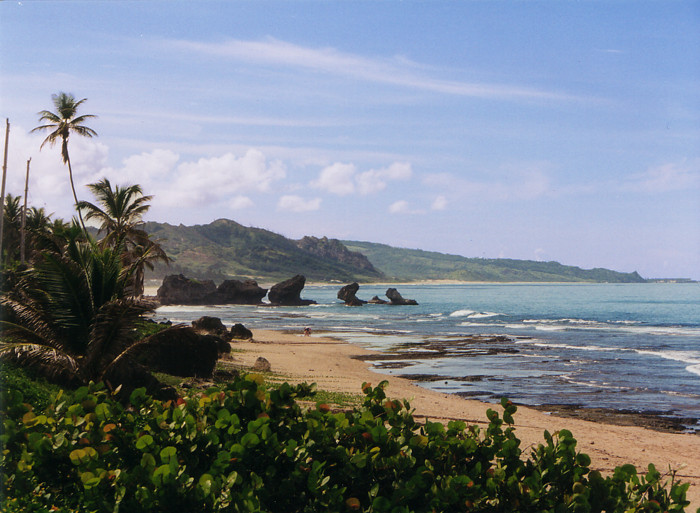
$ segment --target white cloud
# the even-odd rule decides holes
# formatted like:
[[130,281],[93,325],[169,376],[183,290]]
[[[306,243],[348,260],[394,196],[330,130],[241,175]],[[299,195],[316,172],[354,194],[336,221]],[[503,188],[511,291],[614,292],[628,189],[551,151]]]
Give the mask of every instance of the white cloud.
[[401,180],[406,180],[410,178],[412,174],[411,164],[403,162],[394,162],[389,167],[376,170],[370,170],[362,173],[357,177],[358,189],[360,193],[364,195],[378,192],[386,188],[388,181]]
[[167,204],[175,206],[203,206],[224,200],[232,195],[250,191],[267,192],[273,182],[283,179],[286,175],[285,166],[279,161],[268,162],[264,154],[256,149],[249,149],[243,156],[237,157],[232,153],[227,153],[219,157],[203,158],[195,162],[184,162],[178,165],[173,181],[161,185],[160,195]]
[[357,170],[354,164],[335,163],[324,168],[321,172],[318,179],[311,182],[311,186],[339,195],[346,195],[358,192],[363,195],[376,193],[385,189],[389,181],[406,180],[410,178],[412,174],[411,164],[403,162],[395,162],[385,168],[373,169],[357,174]]
[[124,178],[127,182],[132,183],[149,184],[160,181],[172,173],[176,165],[180,158],[178,154],[170,150],[156,149],[150,152],[146,152],[128,157],[123,162],[123,166],[119,171],[119,175]]
[[312,186],[341,196],[350,194],[355,191],[355,186],[353,180],[356,170],[355,166],[351,164],[335,163],[324,168],[321,172],[318,179],[311,183]]
[[669,163],[662,165],[649,168],[646,172],[631,176],[627,183],[622,188],[633,191],[654,193],[693,189],[700,187],[700,159],[694,159],[689,162],[685,161],[678,163]]
[[391,204],[389,208],[389,212],[393,214],[407,214],[411,213],[408,202],[404,200],[400,200]]
[[240,196],[240,195],[231,199],[229,203],[230,208],[234,210],[240,210],[248,208],[254,206],[254,202],[249,198],[245,196]]
[[447,199],[443,196],[437,196],[430,207],[434,210],[445,210],[448,204],[448,203]]
[[277,206],[278,210],[290,211],[299,213],[318,210],[320,208],[321,198],[316,198],[308,200],[296,195],[286,195],[281,197]]

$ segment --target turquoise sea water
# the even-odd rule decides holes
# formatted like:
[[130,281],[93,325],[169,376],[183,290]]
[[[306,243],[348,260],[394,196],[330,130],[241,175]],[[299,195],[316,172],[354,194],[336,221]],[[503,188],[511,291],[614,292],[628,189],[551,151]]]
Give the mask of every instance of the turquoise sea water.
[[[521,404],[563,404],[645,412],[690,419],[686,424],[695,429],[700,428],[700,284],[657,284],[505,284],[401,285],[395,286],[404,297],[418,300],[419,306],[365,305],[361,307],[346,307],[336,297],[339,286],[312,286],[305,288],[301,297],[319,302],[307,307],[204,306],[191,307],[173,306],[161,307],[156,314],[176,322],[188,322],[206,314],[220,317],[225,324],[240,322],[251,328],[302,330],[309,325],[315,334],[330,334],[370,348],[415,353],[416,357],[387,366],[385,362],[376,362],[378,373],[438,375],[441,379],[421,384],[441,391],[494,402],[504,395]],[[383,297],[388,286],[361,286],[357,297],[367,300],[376,295]],[[436,347],[449,347],[448,353],[438,357],[428,354]],[[503,335],[497,339],[471,340],[471,335]]]

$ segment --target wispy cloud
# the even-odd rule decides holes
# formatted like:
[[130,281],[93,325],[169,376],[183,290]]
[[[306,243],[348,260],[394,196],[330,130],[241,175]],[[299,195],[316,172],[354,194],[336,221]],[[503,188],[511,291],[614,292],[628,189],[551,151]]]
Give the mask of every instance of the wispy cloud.
[[518,85],[511,85],[453,80],[433,77],[427,71],[428,67],[402,57],[384,58],[371,58],[340,51],[332,47],[318,48],[306,47],[273,38],[267,38],[263,40],[253,41],[230,39],[219,42],[208,42],[177,40],[168,40],[163,42],[168,48],[258,65],[304,69],[314,72],[331,74],[369,82],[380,83],[443,94],[491,99],[512,100],[532,99],[569,101],[583,99],[579,96],[561,92]]
[[657,193],[700,188],[700,159],[694,159],[692,160],[665,164],[648,168],[645,172],[630,176],[626,183],[623,185],[623,189],[638,192]]

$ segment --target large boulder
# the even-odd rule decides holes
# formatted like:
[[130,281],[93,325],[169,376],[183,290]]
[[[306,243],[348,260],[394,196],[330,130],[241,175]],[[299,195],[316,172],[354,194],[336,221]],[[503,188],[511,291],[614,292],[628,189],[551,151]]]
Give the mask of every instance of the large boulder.
[[201,281],[190,279],[181,274],[177,275],[169,275],[165,277],[161,286],[157,291],[157,299],[161,305],[181,304],[185,305],[206,304],[206,298],[216,292],[216,286],[212,280]]
[[162,331],[152,336],[149,344],[143,346],[138,360],[150,370],[183,377],[194,377],[207,378],[212,376],[219,354],[219,347],[216,336],[198,334],[192,327],[181,327]]
[[229,336],[231,339],[248,340],[253,338],[253,334],[251,330],[247,328],[241,323],[236,323],[230,328]]
[[219,317],[203,316],[192,322],[193,328],[199,333],[218,336],[225,339],[228,335],[228,330]]
[[419,305],[416,301],[412,299],[404,299],[398,291],[394,288],[390,288],[386,291],[386,295],[389,299],[392,305]]
[[302,300],[300,294],[304,287],[306,278],[302,275],[297,275],[275,285],[268,291],[268,298],[271,304],[277,306],[304,306],[317,303],[312,300]]
[[244,304],[251,305],[260,304],[267,293],[267,289],[261,288],[255,280],[247,280],[243,281],[237,280],[225,280],[217,288],[211,299],[212,304]]
[[356,294],[360,286],[356,281],[341,288],[337,294],[338,299],[344,301],[345,305],[350,306],[362,306],[366,301],[361,300],[356,297]]

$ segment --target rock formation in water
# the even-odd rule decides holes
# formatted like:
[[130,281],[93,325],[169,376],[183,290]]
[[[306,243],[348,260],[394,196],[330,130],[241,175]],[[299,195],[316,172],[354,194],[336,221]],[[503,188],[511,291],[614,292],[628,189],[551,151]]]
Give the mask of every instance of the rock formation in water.
[[279,283],[270,288],[268,295],[268,299],[273,306],[304,306],[317,303],[312,300],[305,300],[301,299],[300,294],[304,287],[306,279],[303,275],[296,275],[294,277]]
[[419,305],[416,301],[412,299],[404,299],[398,291],[394,288],[390,288],[386,291],[386,295],[389,299],[392,305]]
[[161,305],[181,304],[186,305],[225,304],[260,304],[267,293],[267,289],[259,287],[256,281],[252,280],[241,281],[237,280],[226,280],[217,287],[212,280],[201,281],[190,279],[181,274],[166,276],[157,292],[157,299]]
[[361,306],[367,302],[356,298],[356,294],[360,287],[358,283],[354,282],[345,286],[341,288],[337,294],[337,298],[343,301],[346,305],[351,306]]

